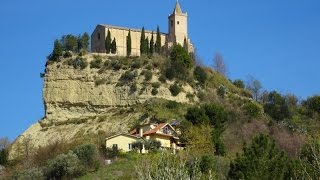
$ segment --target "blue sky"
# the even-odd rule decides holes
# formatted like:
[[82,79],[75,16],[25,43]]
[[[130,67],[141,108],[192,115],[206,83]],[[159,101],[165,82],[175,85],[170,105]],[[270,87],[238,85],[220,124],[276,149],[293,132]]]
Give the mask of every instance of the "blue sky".
[[[218,52],[222,54],[228,67],[228,76],[232,79],[245,79],[249,74],[260,80],[264,88],[268,90],[276,90],[282,93],[293,93],[302,98],[320,93],[320,27],[320,0],[200,0],[194,1],[180,0],[182,9],[189,13],[189,35],[205,64],[210,65],[214,54]],[[12,140],[25,130],[33,123],[43,117],[44,111],[42,96],[42,90],[43,82],[39,75],[44,70],[45,58],[51,51],[54,39],[59,38],[64,34],[79,34],[85,32],[92,33],[97,23],[102,23],[137,28],[144,26],[152,31],[158,24],[163,32],[167,32],[167,16],[172,12],[175,0],[141,0],[137,1],[127,0],[118,1],[104,0],[30,0],[26,1],[18,0],[2,0],[0,4],[0,50],[1,66],[0,75],[1,79],[0,96],[0,137],[7,136]]]

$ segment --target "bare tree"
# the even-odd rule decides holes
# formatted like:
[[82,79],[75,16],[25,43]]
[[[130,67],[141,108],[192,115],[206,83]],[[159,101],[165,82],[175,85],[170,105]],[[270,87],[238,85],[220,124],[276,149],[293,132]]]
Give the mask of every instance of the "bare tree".
[[26,162],[28,163],[31,153],[33,149],[33,147],[32,140],[30,135],[25,135],[27,136],[23,136],[21,143],[22,141],[22,147],[23,149]]
[[259,96],[260,92],[260,91],[262,88],[262,86],[259,80],[258,80],[252,76],[248,76],[247,83],[247,89],[251,91],[253,96],[256,102],[257,101],[258,101]]
[[226,76],[227,70],[227,68],[223,58],[221,54],[217,53],[214,55],[213,62],[213,66],[214,70],[215,70],[219,73],[225,76]]
[[2,138],[0,138],[0,150],[7,148],[10,144],[10,142],[8,138],[6,137]]
[[199,54],[197,49],[195,49],[193,54],[193,58],[195,62],[195,65],[200,67],[204,67],[203,60]]

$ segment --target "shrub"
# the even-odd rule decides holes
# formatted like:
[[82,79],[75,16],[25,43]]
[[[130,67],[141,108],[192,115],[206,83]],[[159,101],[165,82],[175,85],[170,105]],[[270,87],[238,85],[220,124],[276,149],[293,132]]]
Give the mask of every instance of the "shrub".
[[184,79],[188,76],[189,72],[189,69],[193,67],[193,61],[189,54],[188,53],[182,46],[178,44],[173,47],[171,53],[170,52],[171,64],[171,68],[176,72],[175,74],[178,78],[183,79]]
[[64,58],[68,58],[73,56],[72,51],[65,51],[63,55]]
[[220,97],[224,98],[226,95],[228,91],[228,90],[225,86],[221,85],[221,87],[220,85],[217,91],[217,93]]
[[166,77],[163,75],[161,75],[158,80],[163,83],[166,83]]
[[90,62],[90,68],[94,68],[99,69],[102,67],[102,59],[100,58],[98,59],[94,59],[94,60]]
[[116,147],[110,148],[106,148],[105,145],[101,145],[101,148],[100,148],[102,151],[103,155],[107,158],[114,158],[118,156],[119,154],[119,149]]
[[161,146],[161,142],[157,140],[153,139],[148,139],[150,140],[146,140],[144,143],[145,149],[150,151],[154,151],[159,149]]
[[138,59],[136,59],[136,61],[135,59],[131,65],[131,68],[134,69],[139,69],[141,66],[141,61]]
[[85,69],[88,65],[88,64],[85,58],[79,57],[77,57],[73,62],[73,67],[76,69],[81,69],[81,70]]
[[172,85],[171,85],[169,89],[172,95],[173,96],[177,96],[182,90],[182,88],[176,83]]
[[234,81],[233,80],[233,84],[237,87],[243,89],[245,88],[245,85],[243,81],[239,79],[238,79]]
[[173,80],[175,76],[175,70],[172,68],[170,67],[166,69],[165,74],[166,78],[170,80]]
[[96,79],[95,82],[95,86],[99,86],[106,83],[107,81],[107,80],[103,78],[104,79]]
[[3,166],[7,165],[8,161],[8,153],[7,149],[1,149],[0,152],[0,165],[4,165]]
[[132,148],[136,151],[137,151],[141,152],[143,148],[144,144],[142,141],[137,141],[133,143],[132,144]]
[[137,85],[135,83],[131,85],[130,88],[130,92],[133,93],[137,91]]
[[45,174],[48,180],[49,179],[71,179],[77,177],[78,177],[84,174],[84,170],[79,159],[78,158],[74,153],[70,151],[68,154],[62,154],[53,159],[48,161],[47,164]]
[[81,49],[79,53],[79,56],[84,56],[88,53],[87,50],[83,49]]
[[166,104],[166,108],[171,109],[175,109],[179,107],[180,105],[178,102],[174,101],[168,101]]
[[204,84],[206,82],[207,78],[207,74],[203,68],[198,66],[197,66],[194,71],[194,75],[196,80],[202,84]]
[[200,166],[201,172],[206,174],[210,172],[209,171],[214,169],[214,164],[215,164],[213,156],[209,155],[204,155],[202,156],[201,157],[200,162]]
[[94,164],[97,160],[97,150],[95,146],[96,145],[89,144],[87,145],[83,145],[76,148],[75,148],[73,152],[74,152],[82,163],[83,164],[88,167],[93,167]]
[[151,71],[150,70],[146,70],[148,71],[145,71],[144,75],[145,77],[145,81],[150,81],[151,80],[153,75]]
[[314,112],[320,113],[320,96],[312,96],[314,97],[310,97],[304,102],[304,106],[310,111],[310,115],[311,114]]
[[262,107],[258,104],[254,102],[247,102],[244,106],[245,113],[251,117],[259,117],[262,113]]
[[151,92],[152,95],[154,96],[158,94],[158,90],[155,88],[153,88]]
[[117,60],[112,60],[111,62],[111,66],[113,70],[117,71],[121,69],[122,67],[121,63]]
[[159,88],[161,84],[158,82],[154,82],[153,84],[152,82],[152,87],[157,89],[158,88]]
[[135,79],[136,75],[137,74],[131,71],[127,71],[123,74],[122,74],[119,80],[126,83],[127,82],[131,82]]
[[37,180],[44,179],[43,172],[41,169],[37,168],[32,168],[30,169],[25,170],[18,172],[16,172],[12,177],[13,180]]

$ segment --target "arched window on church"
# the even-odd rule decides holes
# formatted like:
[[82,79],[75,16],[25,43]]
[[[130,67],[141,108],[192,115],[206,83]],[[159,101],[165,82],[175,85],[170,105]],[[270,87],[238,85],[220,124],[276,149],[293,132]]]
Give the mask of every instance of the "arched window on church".
[[172,19],[171,22],[171,27],[173,27],[174,23]]
[[178,26],[179,25],[179,21],[177,21]]
[[98,35],[98,40],[100,40],[101,36],[99,32]]

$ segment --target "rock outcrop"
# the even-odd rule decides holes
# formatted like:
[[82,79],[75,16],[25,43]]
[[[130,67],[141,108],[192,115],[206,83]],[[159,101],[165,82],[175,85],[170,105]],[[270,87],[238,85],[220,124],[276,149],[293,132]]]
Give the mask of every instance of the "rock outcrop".
[[[145,69],[144,66],[134,70],[136,75],[134,79],[135,90],[132,90],[132,82],[119,83],[124,73],[128,71],[133,71],[129,68],[124,68],[117,70],[110,68],[100,69],[94,68],[90,68],[90,65],[82,69],[78,69],[71,65],[75,57],[67,59],[58,62],[48,63],[45,71],[44,78],[43,98],[45,107],[45,118],[34,124],[21,135],[17,139],[12,146],[10,154],[11,158],[17,157],[20,153],[21,145],[25,139],[30,139],[33,148],[46,145],[59,140],[69,141],[90,134],[94,134],[100,131],[106,131],[112,133],[128,132],[131,124],[143,114],[134,108],[148,101],[153,98],[160,98],[189,104],[190,100],[186,94],[195,94],[195,90],[187,84],[182,87],[182,92],[176,96],[172,96],[169,88],[174,82],[161,83],[158,81],[160,74],[160,70],[155,68],[150,69],[153,75],[151,80],[146,81],[142,73]],[[157,88],[157,94],[152,96],[153,85],[156,81],[161,86]],[[93,55],[87,55],[85,58],[87,63],[95,59]],[[104,61],[111,61],[106,56],[102,62],[105,64]]]

